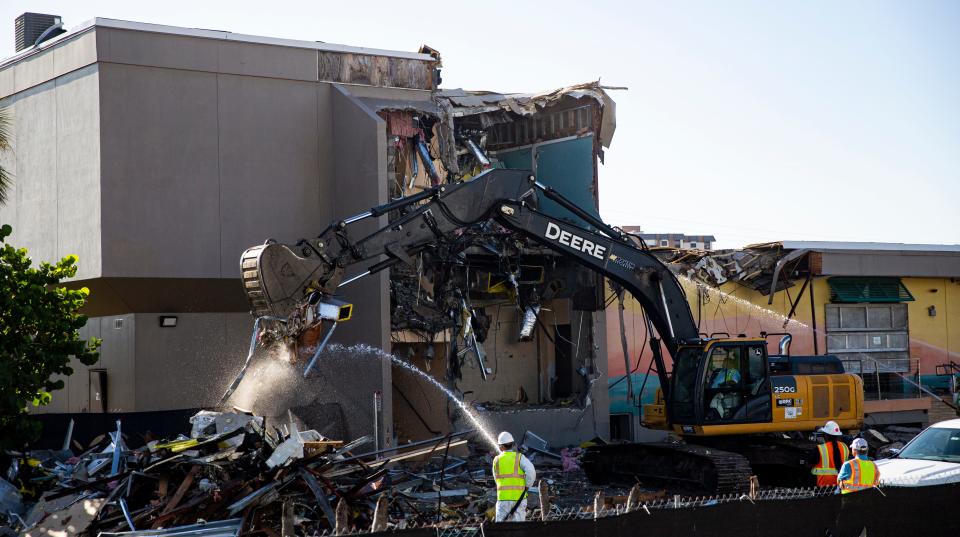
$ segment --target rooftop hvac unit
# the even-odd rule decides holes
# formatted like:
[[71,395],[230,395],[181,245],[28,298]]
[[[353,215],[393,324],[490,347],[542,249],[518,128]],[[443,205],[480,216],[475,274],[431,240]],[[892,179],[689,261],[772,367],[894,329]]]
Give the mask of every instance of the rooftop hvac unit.
[[15,47],[17,53],[34,45],[51,38],[64,32],[60,16],[28,12],[23,14],[16,18],[15,23]]

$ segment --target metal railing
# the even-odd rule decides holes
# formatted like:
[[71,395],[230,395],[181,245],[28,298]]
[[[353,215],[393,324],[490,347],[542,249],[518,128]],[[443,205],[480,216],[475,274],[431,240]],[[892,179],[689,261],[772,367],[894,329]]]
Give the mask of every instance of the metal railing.
[[919,360],[906,358],[902,359],[886,359],[879,361],[867,356],[851,358],[841,358],[846,373],[858,374],[863,380],[864,386],[864,395],[866,400],[883,400],[920,398],[925,395],[921,376],[919,372]]
[[[858,373],[864,381],[864,395],[866,400],[885,400],[930,397],[956,410],[960,404],[960,397],[957,393],[957,380],[956,376],[950,378],[948,393],[939,394],[930,386],[924,386],[923,376],[919,373],[919,360],[900,359],[888,359],[878,360],[866,355],[859,354],[857,358],[843,358],[845,372]],[[871,370],[864,370],[864,363],[871,363]],[[906,365],[896,366],[896,361],[903,361]]]

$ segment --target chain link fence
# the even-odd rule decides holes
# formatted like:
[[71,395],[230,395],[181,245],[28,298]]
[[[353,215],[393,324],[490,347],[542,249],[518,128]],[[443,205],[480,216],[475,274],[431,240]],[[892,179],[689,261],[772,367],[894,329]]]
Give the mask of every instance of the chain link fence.
[[[391,523],[387,533],[401,534],[407,537],[431,536],[442,537],[486,537],[500,532],[497,528],[512,528],[510,534],[524,534],[515,530],[528,524],[535,524],[538,529],[545,528],[544,523],[558,523],[558,531],[563,522],[601,520],[643,514],[653,517],[660,513],[675,512],[679,510],[690,510],[689,517],[703,516],[703,509],[722,506],[736,509],[737,504],[753,513],[767,513],[776,512],[777,503],[784,503],[784,510],[795,509],[795,503],[840,496],[837,487],[804,487],[800,488],[777,488],[761,490],[754,494],[733,494],[714,496],[677,496],[642,502],[630,508],[622,504],[602,509],[598,513],[590,506],[567,508],[552,507],[546,517],[542,517],[540,508],[528,509],[526,523],[495,524],[478,515],[461,520],[419,524]],[[887,478],[881,474],[881,486],[855,493],[859,495],[876,495],[885,499],[896,491],[900,496],[913,494],[917,491],[947,491],[933,495],[945,499],[944,507],[951,505],[960,489],[960,464],[951,469],[921,477],[910,475]],[[359,530],[339,535],[368,535],[373,534],[368,530]],[[324,532],[321,537],[337,535],[333,532]],[[763,504],[770,507],[758,510]],[[783,520],[784,524],[790,524],[790,520]]]

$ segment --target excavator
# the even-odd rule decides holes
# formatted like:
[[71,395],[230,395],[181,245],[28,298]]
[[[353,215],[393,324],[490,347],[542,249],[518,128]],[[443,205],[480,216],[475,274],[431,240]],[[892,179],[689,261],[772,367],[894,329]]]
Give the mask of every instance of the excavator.
[[[336,222],[315,237],[289,245],[269,241],[244,251],[241,260],[243,284],[257,325],[277,339],[296,338],[325,323],[329,327],[307,369],[311,367],[335,327],[352,315],[352,306],[335,298],[343,285],[398,264],[412,264],[419,253],[446,241],[468,227],[490,221],[576,262],[622,287],[640,303],[657,336],[650,344],[660,385],[654,402],[643,407],[643,423],[648,427],[669,431],[683,440],[591,446],[582,458],[589,477],[594,481],[667,482],[716,493],[733,493],[747,490],[757,467],[782,466],[805,469],[815,462],[815,444],[802,438],[830,419],[847,431],[861,428],[863,421],[863,389],[861,377],[844,373],[839,361],[814,357],[796,361],[783,354],[769,356],[765,337],[708,337],[699,333],[681,283],[672,271],[641,243],[600,220],[525,170],[494,168],[465,181],[439,185]],[[352,223],[391,214],[390,224],[362,237],[350,236]],[[551,200],[576,218],[561,219],[538,211],[540,195]],[[347,268],[360,264],[358,275],[346,279]]]

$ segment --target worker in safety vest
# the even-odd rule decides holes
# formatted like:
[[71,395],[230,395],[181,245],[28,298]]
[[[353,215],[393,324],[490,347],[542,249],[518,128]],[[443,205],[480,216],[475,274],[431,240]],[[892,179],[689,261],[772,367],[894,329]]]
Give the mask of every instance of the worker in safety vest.
[[850,460],[845,462],[841,467],[838,477],[840,492],[845,494],[875,487],[879,484],[880,473],[875,463],[868,458],[868,443],[863,438],[855,438],[850,447],[856,456]]
[[741,377],[738,360],[735,356],[729,355],[723,362],[723,367],[715,370],[713,374],[713,378],[710,386],[711,388],[732,387],[737,385],[741,382]]
[[826,435],[825,441],[818,446],[819,459],[816,465],[812,468],[811,473],[816,476],[818,487],[837,486],[837,477],[841,465],[849,459],[850,453],[848,446],[841,439],[842,433],[838,424],[834,421],[829,421],[818,431]]
[[508,432],[504,431],[499,434],[497,441],[501,453],[493,459],[493,474],[496,482],[497,498],[495,513],[495,521],[500,522],[506,520],[508,514],[513,511],[509,521],[524,521],[526,514],[526,491],[535,484],[536,472],[532,463],[523,455],[514,449],[514,437]]

